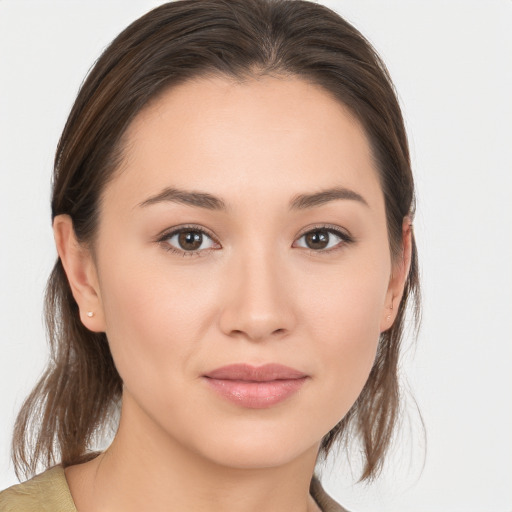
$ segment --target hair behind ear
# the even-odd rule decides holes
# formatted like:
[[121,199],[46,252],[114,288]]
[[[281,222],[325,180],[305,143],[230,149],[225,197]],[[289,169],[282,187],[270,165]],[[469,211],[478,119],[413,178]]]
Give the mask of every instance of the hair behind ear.
[[73,296],[60,258],[55,265],[49,279],[45,296],[45,318],[50,348],[50,360],[46,370],[32,392],[25,401],[16,420],[13,441],[13,458],[17,478],[33,476],[38,470],[39,460],[47,467],[60,462],[65,466],[87,460],[90,441],[97,428],[103,425],[114,402],[121,398],[122,383],[112,359],[105,334],[90,331],[80,321],[77,305]]
[[[413,317],[416,335],[420,322],[421,300],[419,286],[419,275],[416,243],[411,225],[410,240],[410,263],[404,262],[407,266],[403,291],[394,321],[390,328],[381,333],[376,357],[368,379],[359,397],[345,417],[324,437],[320,450],[321,456],[326,457],[337,441],[348,450],[356,437],[361,442],[364,465],[360,481],[375,479],[381,472],[399,417],[401,402],[399,374],[399,360],[408,304],[410,306]],[[409,223],[411,217],[407,217]]]

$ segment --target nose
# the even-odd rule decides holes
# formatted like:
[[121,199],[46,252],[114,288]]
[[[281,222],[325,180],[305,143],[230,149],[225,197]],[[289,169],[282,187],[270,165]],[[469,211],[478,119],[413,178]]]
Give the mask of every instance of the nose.
[[225,300],[220,315],[220,329],[228,336],[245,338],[251,341],[262,341],[266,339],[273,339],[285,337],[294,329],[297,317],[295,313],[292,297],[290,269],[287,269],[284,261],[280,261],[274,250],[261,248],[246,252],[233,258],[228,271],[229,275],[225,283]]

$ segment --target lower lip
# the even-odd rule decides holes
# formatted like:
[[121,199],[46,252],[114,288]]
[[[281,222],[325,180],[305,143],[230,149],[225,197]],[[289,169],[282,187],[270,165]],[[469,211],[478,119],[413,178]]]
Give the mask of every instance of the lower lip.
[[279,380],[261,382],[205,378],[209,385],[219,394],[230,401],[242,407],[257,409],[267,408],[280,403],[299,391],[307,377],[297,379]]

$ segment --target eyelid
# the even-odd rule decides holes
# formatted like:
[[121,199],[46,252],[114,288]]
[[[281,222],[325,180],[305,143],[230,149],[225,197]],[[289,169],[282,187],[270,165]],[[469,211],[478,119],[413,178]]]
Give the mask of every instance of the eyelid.
[[188,230],[193,231],[197,231],[202,233],[206,235],[220,245],[215,235],[206,228],[204,226],[192,224],[184,224],[175,226],[166,229],[156,236],[157,241],[163,241],[180,232]]
[[312,225],[305,228],[297,235],[297,239],[312,231],[321,230],[325,230],[337,234],[341,237],[348,240],[354,240],[353,236],[345,229],[337,225],[329,224],[324,224],[320,223],[318,224]]

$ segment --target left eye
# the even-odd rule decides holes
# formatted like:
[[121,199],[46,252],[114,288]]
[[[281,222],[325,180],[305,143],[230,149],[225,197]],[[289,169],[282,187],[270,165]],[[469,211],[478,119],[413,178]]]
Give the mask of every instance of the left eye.
[[175,232],[166,237],[166,242],[176,249],[187,252],[192,252],[212,248],[216,243],[203,231],[191,229],[184,229]]
[[346,242],[348,237],[342,233],[332,229],[322,228],[324,229],[317,229],[307,232],[298,239],[298,246],[314,250],[326,250],[333,248],[342,242]]

